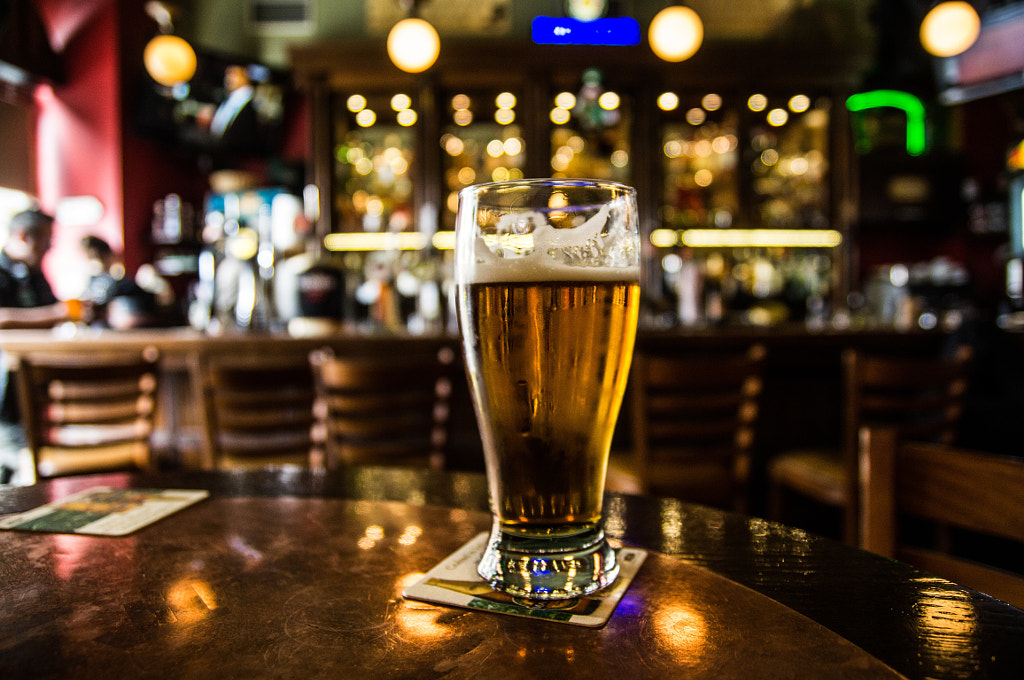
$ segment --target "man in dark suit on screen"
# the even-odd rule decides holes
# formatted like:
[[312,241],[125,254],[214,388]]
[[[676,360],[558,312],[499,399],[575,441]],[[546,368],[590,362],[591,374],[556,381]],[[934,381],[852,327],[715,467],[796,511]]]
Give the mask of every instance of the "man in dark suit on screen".
[[231,65],[226,68],[224,77],[226,97],[216,110],[210,124],[210,132],[218,146],[226,150],[242,151],[259,147],[263,141],[260,137],[261,132],[258,113],[253,99],[255,91],[247,70],[244,66]]

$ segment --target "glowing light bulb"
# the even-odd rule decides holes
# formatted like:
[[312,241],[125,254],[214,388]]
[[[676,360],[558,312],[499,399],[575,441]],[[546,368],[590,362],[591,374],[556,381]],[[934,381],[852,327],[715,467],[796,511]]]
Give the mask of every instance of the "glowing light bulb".
[[925,16],[920,28],[920,40],[927,51],[935,56],[944,57],[954,56],[967,50],[977,39],[980,32],[980,18],[972,6],[967,2],[958,0],[939,3]]
[[412,73],[418,73],[429,69],[437,59],[440,49],[440,40],[437,32],[429,22],[418,18],[407,18],[397,23],[390,31],[387,41],[387,51],[393,63],[401,70]]
[[158,35],[148,42],[144,50],[143,60],[147,71],[155,81],[168,87],[189,81],[194,76],[197,65],[197,58],[195,52],[188,42],[178,36],[168,35]]
[[673,6],[660,11],[651,22],[648,35],[652,50],[660,59],[671,62],[681,62],[693,56],[702,44],[704,31],[701,19],[692,9],[680,6]]

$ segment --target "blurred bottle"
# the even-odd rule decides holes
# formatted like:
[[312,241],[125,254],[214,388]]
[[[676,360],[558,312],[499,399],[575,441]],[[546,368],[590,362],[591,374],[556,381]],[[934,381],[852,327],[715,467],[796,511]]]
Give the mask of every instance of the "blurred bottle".
[[694,256],[692,251],[687,249],[681,253],[680,268],[676,276],[677,312],[679,323],[685,327],[692,327],[704,324],[704,280],[701,264]]
[[725,258],[719,253],[711,253],[705,260],[705,276],[703,284],[704,294],[704,314],[706,322],[710,325],[715,326],[719,325],[723,322],[725,315],[725,293],[727,270]]
[[212,249],[204,248],[200,253],[198,259],[198,278],[192,287],[192,298],[189,305],[188,314],[189,325],[196,330],[204,331],[209,329],[214,310],[214,300],[216,256]]
[[323,235],[313,228],[317,216],[315,189],[308,186],[304,196],[305,211],[295,216],[297,233],[308,235],[304,243],[304,251],[282,261],[276,269],[274,283],[274,296],[277,312],[290,335],[301,337],[329,334],[340,329],[343,323],[346,286],[342,267],[323,246]]
[[172,193],[155,202],[153,210],[153,218],[151,227],[152,241],[155,245],[179,244],[192,238],[193,207],[188,203],[182,201],[179,195]]

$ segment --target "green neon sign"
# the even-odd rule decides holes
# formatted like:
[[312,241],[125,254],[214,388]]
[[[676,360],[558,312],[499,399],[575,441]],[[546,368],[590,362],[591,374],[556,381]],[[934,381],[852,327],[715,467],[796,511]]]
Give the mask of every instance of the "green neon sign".
[[[858,112],[870,109],[888,107],[903,110],[907,116],[906,133],[906,150],[909,155],[916,156],[923,154],[926,150],[925,107],[919,98],[906,92],[894,90],[876,90],[852,95],[846,101],[847,109],[852,112]],[[869,148],[861,121],[856,120],[857,146],[861,150]]]

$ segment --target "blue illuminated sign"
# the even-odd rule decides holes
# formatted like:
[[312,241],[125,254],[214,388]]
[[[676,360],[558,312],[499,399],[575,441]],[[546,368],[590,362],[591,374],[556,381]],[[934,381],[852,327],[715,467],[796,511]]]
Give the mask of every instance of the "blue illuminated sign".
[[628,17],[602,18],[587,22],[570,18],[538,16],[532,20],[532,38],[535,44],[628,46],[640,44],[641,39],[640,25],[635,19]]

